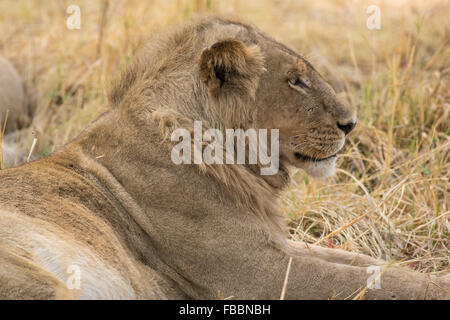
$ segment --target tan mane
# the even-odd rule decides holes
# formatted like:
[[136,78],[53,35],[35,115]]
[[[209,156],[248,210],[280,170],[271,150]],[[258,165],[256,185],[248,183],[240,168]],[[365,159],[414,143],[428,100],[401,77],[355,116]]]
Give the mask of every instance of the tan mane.
[[[215,23],[230,27],[236,34],[241,27],[252,31],[255,38],[258,33],[253,27],[238,21],[214,17],[210,17],[194,24],[188,24],[181,28],[177,28],[163,38],[156,36],[147,47],[143,49],[121,75],[120,80],[112,88],[109,95],[112,105],[127,110],[133,109],[133,113],[146,118],[151,117],[159,129],[161,137],[170,149],[174,145],[169,138],[174,129],[183,128],[193,132],[193,121],[202,121],[204,130],[211,128],[219,129],[223,132],[228,128],[249,128],[254,121],[256,114],[248,107],[253,100],[258,86],[258,77],[247,77],[239,84],[243,86],[214,99],[208,99],[208,93],[198,78],[198,62],[203,49],[210,47],[213,42],[224,37],[217,34],[211,35],[215,31],[210,27]],[[280,191],[270,185],[250,168],[245,165],[208,165],[204,163],[198,165],[199,171],[213,177],[222,183],[243,207],[250,209],[262,222],[262,226],[268,230],[276,242],[284,243],[284,221],[278,212],[275,199]],[[264,59],[257,46],[250,46],[246,49],[254,58],[251,67],[261,73],[265,71]],[[254,70],[243,70],[244,73],[250,74]],[[168,94],[171,90],[175,94]]]

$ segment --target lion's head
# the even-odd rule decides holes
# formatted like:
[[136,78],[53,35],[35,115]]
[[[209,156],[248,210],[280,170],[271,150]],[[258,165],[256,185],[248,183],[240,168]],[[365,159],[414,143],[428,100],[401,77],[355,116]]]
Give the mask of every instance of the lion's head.
[[292,50],[268,37],[253,27],[240,26],[239,31],[231,38],[218,41],[203,51],[200,60],[200,72],[203,82],[209,89],[211,99],[226,99],[234,95],[246,95],[252,99],[244,99],[249,122],[242,124],[259,128],[280,129],[280,164],[289,164],[303,169],[309,174],[316,177],[327,177],[333,172],[337,152],[343,147],[346,135],[353,129],[356,123],[356,116],[354,111],[343,99],[339,99],[333,89],[307,60]]
[[175,124],[184,124],[201,119],[207,126],[220,129],[233,128],[279,129],[280,145],[280,169],[290,165],[303,169],[312,176],[324,178],[332,174],[336,159],[336,153],[344,146],[345,136],[354,128],[356,121],[355,112],[343,101],[339,99],[331,87],[307,60],[292,50],[269,37],[255,27],[238,21],[215,17],[198,21],[152,40],[149,44],[127,69],[111,92],[112,105],[122,105],[141,118],[136,121],[142,121],[142,106],[152,112],[157,111],[157,119],[166,118],[163,122],[173,129]]

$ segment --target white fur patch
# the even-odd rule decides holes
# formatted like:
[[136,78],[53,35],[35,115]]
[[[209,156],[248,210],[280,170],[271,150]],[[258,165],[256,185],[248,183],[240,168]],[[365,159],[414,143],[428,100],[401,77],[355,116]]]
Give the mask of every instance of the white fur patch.
[[[74,296],[80,299],[136,299],[136,294],[128,280],[121,275],[119,271],[109,266],[90,249],[73,239],[60,234],[57,229],[44,222],[39,225],[31,218],[7,212],[1,210],[0,231],[0,237],[9,247],[18,247],[30,253],[34,263],[45,269],[67,285],[69,290],[74,290]],[[70,287],[73,276],[79,276],[79,288]],[[74,274],[73,269],[79,270],[79,274]]]
[[325,179],[328,178],[334,174],[335,172],[336,157],[334,157],[329,159],[316,162],[310,161],[304,163],[300,168],[304,169],[307,174],[315,178],[321,179]]

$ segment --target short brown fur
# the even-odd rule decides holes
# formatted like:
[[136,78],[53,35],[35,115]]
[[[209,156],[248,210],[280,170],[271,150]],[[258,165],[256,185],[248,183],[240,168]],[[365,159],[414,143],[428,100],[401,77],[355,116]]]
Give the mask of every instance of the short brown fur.
[[[0,172],[0,298],[108,298],[169,299],[185,298],[208,299],[231,296],[240,299],[279,299],[289,258],[293,257],[286,294],[287,299],[320,299],[353,297],[368,284],[367,265],[384,266],[384,262],[362,255],[284,240],[284,228],[275,204],[279,194],[289,181],[289,167],[297,166],[319,177],[334,163],[328,160],[317,163],[296,159],[297,153],[316,159],[326,158],[341,149],[344,136],[335,123],[355,121],[355,111],[337,98],[333,90],[309,63],[293,51],[269,38],[253,26],[225,18],[208,18],[184,26],[153,39],[126,69],[110,92],[111,108],[96,120],[73,141],[57,152],[41,160]],[[202,120],[204,128],[280,128],[280,171],[274,176],[259,176],[259,165],[176,165],[170,161],[170,136],[175,128],[192,129],[193,120]],[[381,289],[368,289],[363,297],[370,299],[402,299],[445,298],[449,287],[449,278],[436,278],[402,269],[382,267]],[[80,288],[70,289],[65,285],[69,279],[68,267],[74,265],[82,268]],[[299,78],[309,89],[297,87]]]

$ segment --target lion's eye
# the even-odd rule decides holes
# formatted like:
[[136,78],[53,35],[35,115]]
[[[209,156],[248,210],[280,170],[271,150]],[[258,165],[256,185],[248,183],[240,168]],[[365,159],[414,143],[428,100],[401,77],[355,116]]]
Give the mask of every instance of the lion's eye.
[[298,78],[297,78],[295,82],[292,84],[295,86],[297,86],[304,89],[309,88],[308,86],[302,79]]

